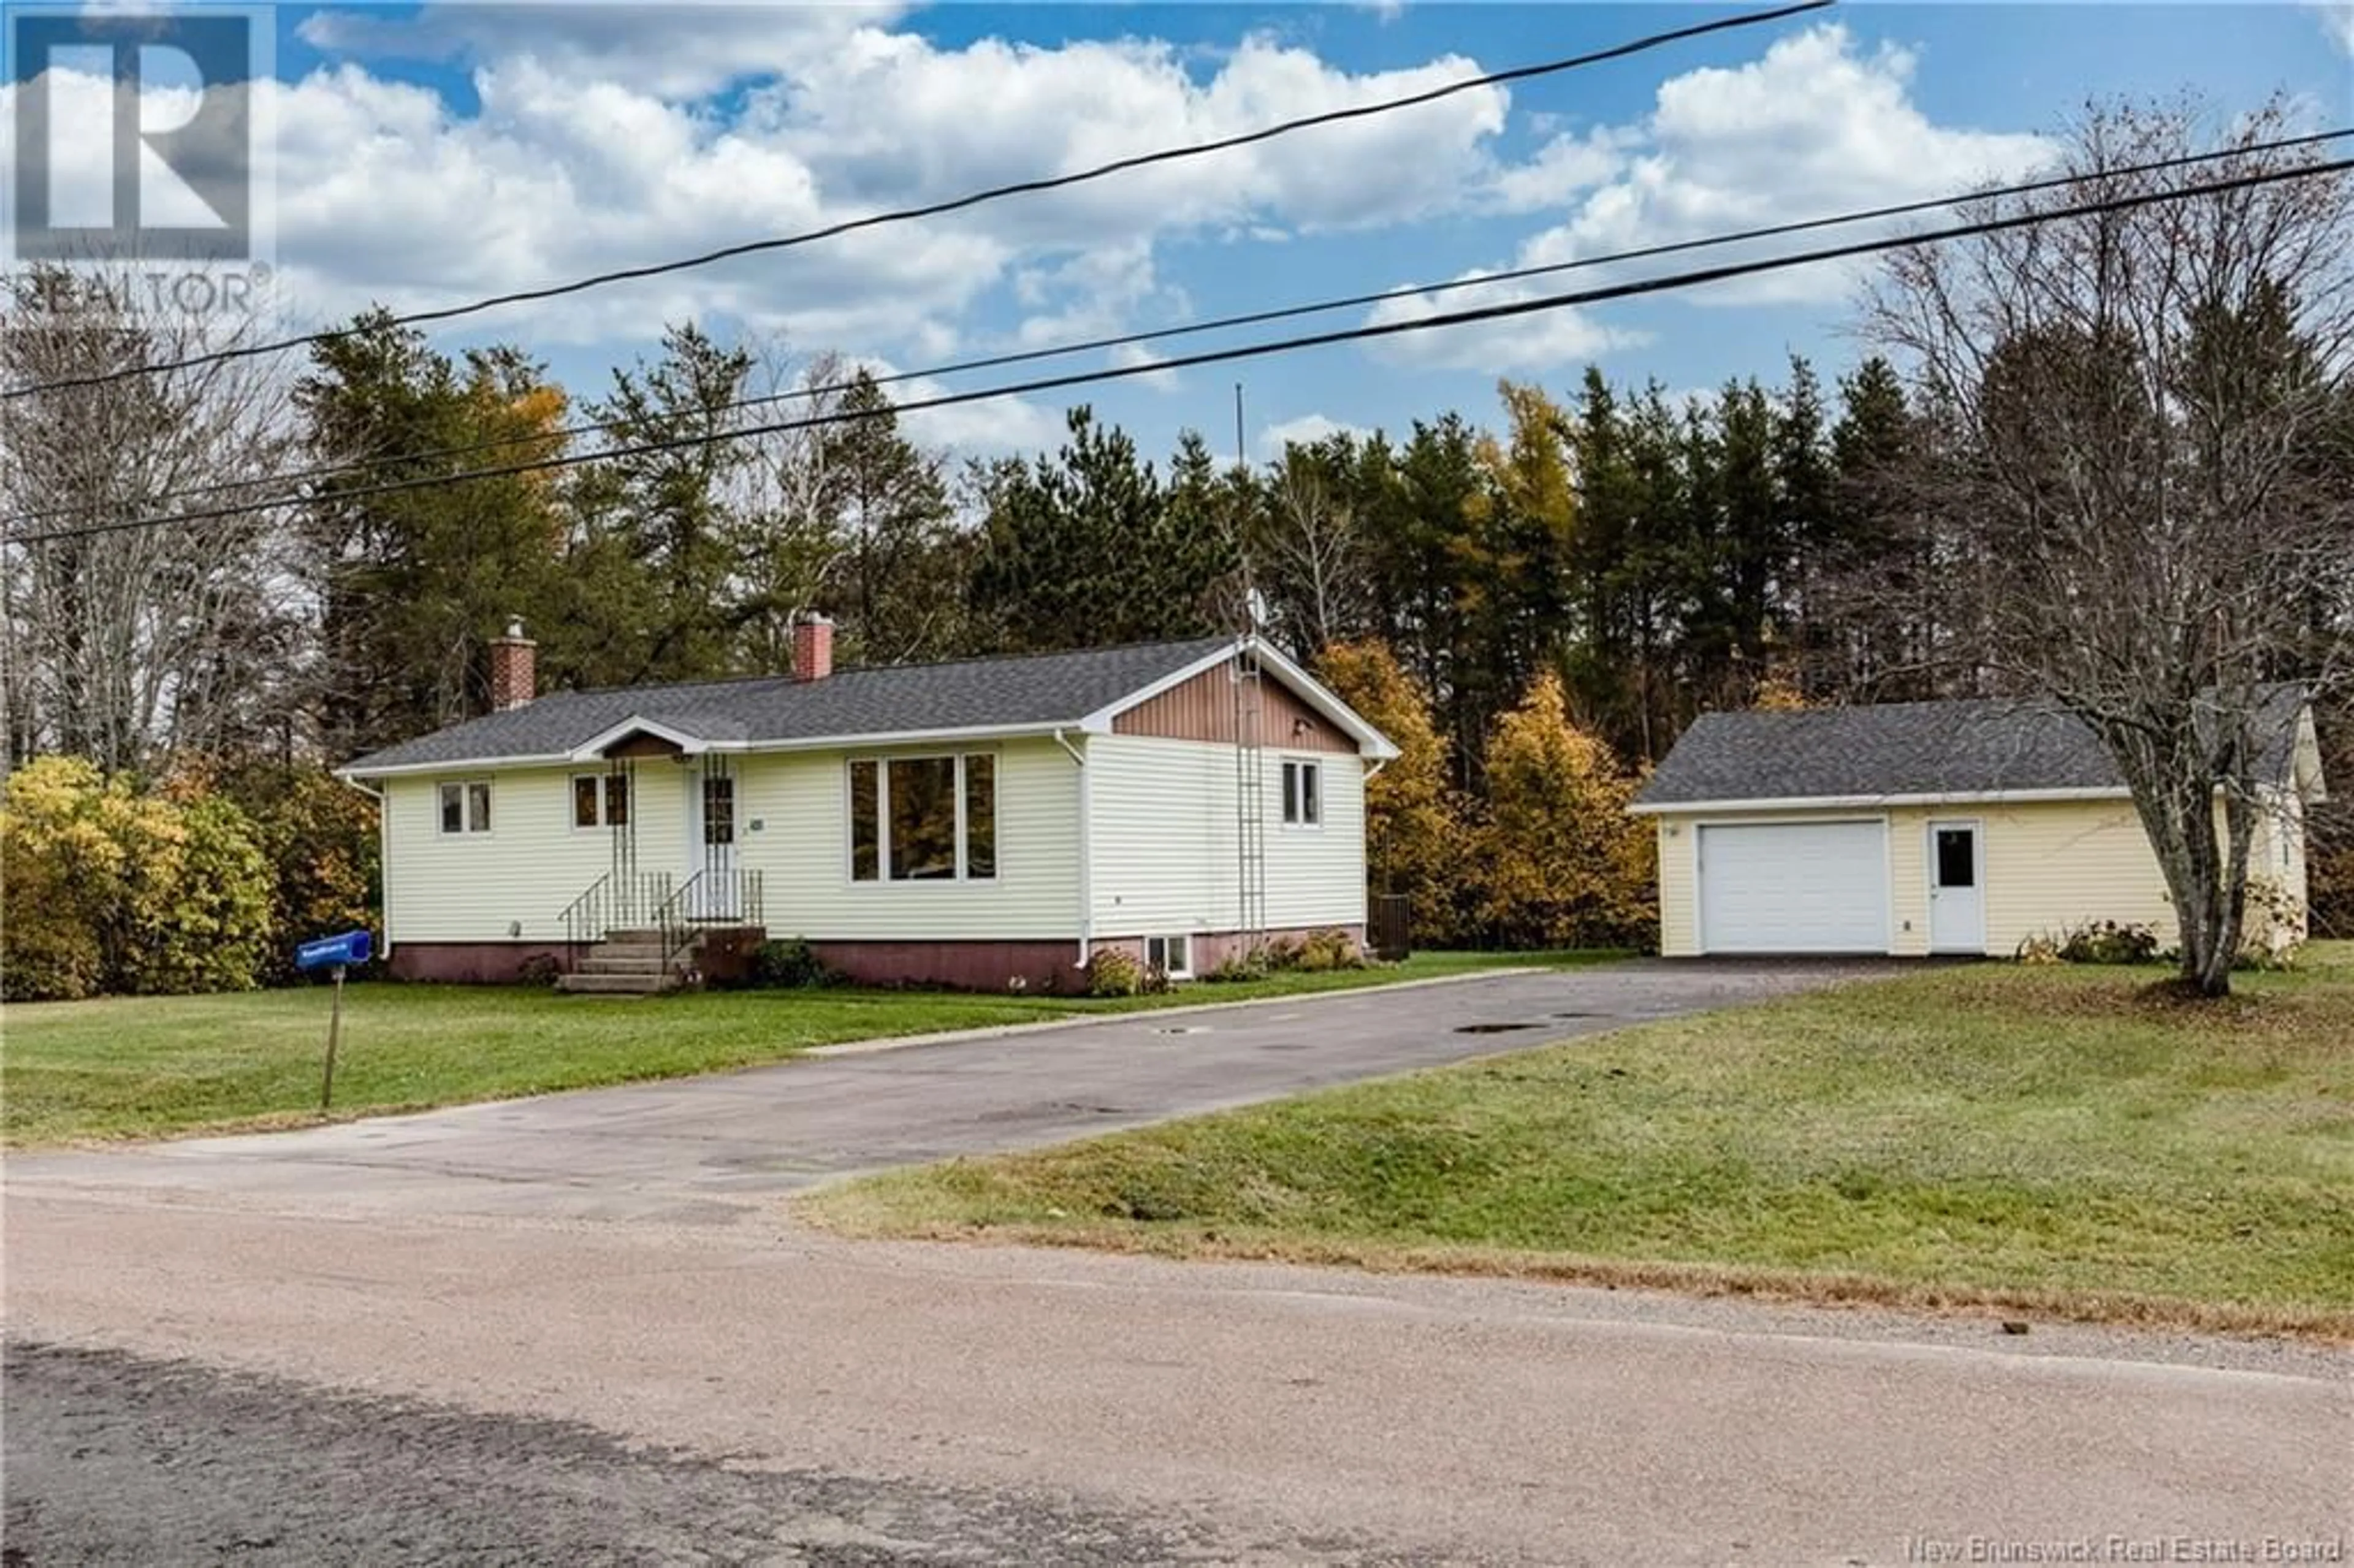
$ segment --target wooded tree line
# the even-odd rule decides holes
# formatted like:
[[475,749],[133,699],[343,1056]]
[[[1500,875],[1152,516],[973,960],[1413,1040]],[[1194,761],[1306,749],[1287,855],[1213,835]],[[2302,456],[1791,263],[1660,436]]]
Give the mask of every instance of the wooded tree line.
[[[830,613],[844,662],[891,662],[1184,636],[1239,627],[1255,588],[1271,635],[1304,657],[1335,641],[1384,641],[1431,700],[1459,788],[1478,789],[1487,734],[1542,672],[1561,676],[1571,712],[1636,767],[1658,758],[1696,711],[1748,703],[1765,681],[1791,682],[1819,701],[1880,699],[1969,688],[1972,673],[1937,659],[1955,640],[1934,567],[1889,519],[1888,482],[1921,429],[1894,370],[1872,358],[1829,390],[1803,358],[1771,387],[1751,379],[1687,399],[1589,373],[1569,394],[1506,382],[1498,429],[1450,410],[1395,436],[1335,434],[1250,469],[1222,461],[1192,431],[1163,461],[1081,407],[1058,451],[963,465],[909,439],[874,377],[828,355],[799,366],[679,326],[599,395],[575,396],[515,345],[447,355],[380,316],[362,318],[282,387],[244,360],[0,402],[0,501],[15,517],[7,559],[10,757],[63,750],[112,769],[153,769],[185,753],[257,751],[337,759],[483,711],[489,641],[515,615],[530,624],[548,685],[627,684],[783,671],[797,614]],[[64,281],[0,335],[7,376],[19,384],[184,355],[187,344],[154,323],[104,327]],[[32,532],[212,512],[161,525],[26,542]],[[283,472],[316,473],[301,502],[236,511],[284,493]],[[708,440],[812,416],[839,423]],[[574,457],[572,466],[451,479]]]
[[[1559,859],[1567,819],[1511,794],[1547,779],[1591,779],[1587,809],[1623,792],[1700,711],[1766,702],[1842,703],[2050,689],[2038,638],[2115,664],[2114,750],[2158,724],[2126,700],[2142,685],[2342,674],[2354,552],[2354,403],[2341,336],[2343,180],[2292,200],[2190,203],[1899,258],[1864,314],[1882,353],[1828,380],[1804,358],[1694,397],[1590,370],[1570,387],[1502,382],[1496,411],[1440,411],[1396,434],[1335,434],[1245,468],[1188,433],[1162,461],[1080,408],[1057,451],[961,464],[908,437],[875,377],[832,355],[801,360],[680,325],[598,392],[565,389],[519,344],[447,354],[379,313],[321,344],[295,375],[243,358],[0,401],[9,762],[64,751],[113,772],[156,776],[194,757],[336,761],[484,709],[488,641],[518,615],[537,637],[543,685],[609,685],[785,671],[797,615],[830,613],[843,662],[892,662],[1191,635],[1263,621],[1388,726],[1427,726],[1421,767],[1385,774],[1374,874],[1415,892],[1427,935],[1511,942],[1628,936],[1618,894],[1574,919],[1497,894],[1502,868]],[[16,293],[0,337],[0,376],[18,386],[188,356],[187,327],[110,318],[56,272]],[[2076,154],[2090,189],[2107,166],[2181,149],[2196,118],[2135,111],[2088,125]],[[2102,595],[2197,623],[2231,659],[2157,659],[2145,621],[2082,638],[2068,618]],[[2344,851],[2320,866],[2323,920],[2354,927]],[[2254,621],[2249,562],[2304,628]],[[2349,726],[2325,709],[2340,795],[2354,795]],[[2183,562],[2233,596],[2182,609]],[[1435,888],[1427,865],[1477,866],[1484,882]],[[27,537],[156,515],[180,519],[154,528]],[[1615,839],[1569,853],[1618,864]],[[2166,272],[2154,257],[2229,257]]]

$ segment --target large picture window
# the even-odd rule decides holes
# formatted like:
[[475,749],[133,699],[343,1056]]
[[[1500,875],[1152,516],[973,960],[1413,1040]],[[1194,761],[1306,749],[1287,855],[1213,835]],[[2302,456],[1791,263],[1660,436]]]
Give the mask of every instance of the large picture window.
[[854,760],[849,767],[850,864],[853,881],[924,882],[992,879],[996,873],[994,756],[975,754]]

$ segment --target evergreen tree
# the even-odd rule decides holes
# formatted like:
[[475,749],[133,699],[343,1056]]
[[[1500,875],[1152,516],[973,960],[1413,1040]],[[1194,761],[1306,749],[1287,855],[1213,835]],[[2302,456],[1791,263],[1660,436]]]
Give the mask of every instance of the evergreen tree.
[[1229,554],[1206,516],[1217,504],[1205,448],[1180,454],[1179,495],[1172,515],[1170,493],[1125,431],[1098,424],[1082,406],[1068,415],[1069,440],[1054,459],[1008,460],[987,471],[981,484],[987,517],[972,579],[972,602],[990,625],[995,645],[1010,651],[1044,651],[1201,634],[1217,629],[1210,608],[1212,588]]
[[661,450],[610,458],[584,471],[572,497],[584,523],[584,555],[631,589],[622,598],[578,606],[576,625],[598,683],[627,683],[700,678],[737,673],[736,628],[742,613],[738,565],[744,543],[729,492],[747,457],[739,442],[718,439],[743,422],[738,402],[753,361],[744,348],[722,348],[692,324],[668,329],[656,364],[615,372],[613,392],[592,410],[617,449],[668,442]]
[[472,349],[458,366],[379,311],[313,348],[313,368],[297,384],[295,397],[310,457],[320,465],[366,463],[360,472],[323,480],[306,510],[307,558],[321,623],[316,683],[321,734],[330,755],[351,756],[484,711],[488,702],[487,645],[515,615],[553,634],[563,622],[546,612],[563,602],[557,577],[562,527],[553,487],[546,473],[494,476],[369,494],[387,482],[440,478],[470,467],[510,464],[557,451],[562,403],[539,366],[514,348]]
[[842,625],[840,656],[849,662],[886,663],[941,658],[960,650],[964,636],[961,554],[958,551],[942,459],[916,446],[902,433],[894,406],[869,372],[860,369],[852,378],[840,408],[855,418],[825,429],[822,436],[822,488],[840,553],[826,603]]

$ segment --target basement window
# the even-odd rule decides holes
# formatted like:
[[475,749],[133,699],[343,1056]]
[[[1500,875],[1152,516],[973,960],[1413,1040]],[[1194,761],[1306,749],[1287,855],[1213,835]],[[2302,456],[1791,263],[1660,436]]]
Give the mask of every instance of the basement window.
[[442,781],[438,789],[440,832],[444,834],[487,833],[491,830],[492,783],[486,780]]
[[1188,979],[1192,974],[1189,935],[1149,937],[1146,940],[1146,962],[1148,969],[1156,969],[1172,979]]

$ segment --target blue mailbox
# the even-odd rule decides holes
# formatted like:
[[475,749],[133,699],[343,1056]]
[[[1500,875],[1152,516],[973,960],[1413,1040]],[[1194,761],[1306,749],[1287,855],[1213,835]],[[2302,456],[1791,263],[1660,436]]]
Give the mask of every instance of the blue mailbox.
[[372,942],[370,933],[363,929],[303,943],[298,948],[295,957],[297,968],[305,970],[366,964],[372,955]]

